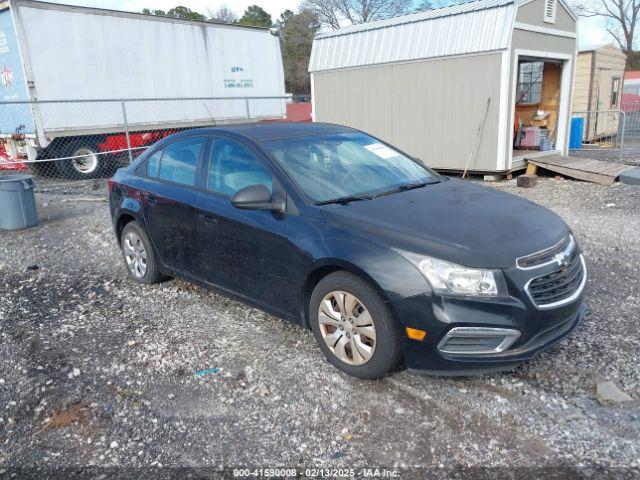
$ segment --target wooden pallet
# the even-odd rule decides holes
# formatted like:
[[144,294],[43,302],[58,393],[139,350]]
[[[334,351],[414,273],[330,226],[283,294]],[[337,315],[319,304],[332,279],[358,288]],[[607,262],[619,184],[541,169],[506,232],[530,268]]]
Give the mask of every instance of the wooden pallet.
[[607,186],[613,184],[620,174],[626,171],[633,169],[634,167],[626,165],[607,162],[589,159],[558,155],[552,155],[543,157],[527,159],[528,164],[564,175],[573,178],[598,184]]

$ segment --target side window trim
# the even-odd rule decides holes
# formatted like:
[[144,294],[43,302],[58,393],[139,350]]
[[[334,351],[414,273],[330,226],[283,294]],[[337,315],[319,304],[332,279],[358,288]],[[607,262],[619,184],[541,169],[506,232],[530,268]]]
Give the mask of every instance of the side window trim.
[[215,142],[215,135],[207,135],[205,145],[203,146],[196,170],[196,188],[204,191],[208,191],[208,179],[209,165]]

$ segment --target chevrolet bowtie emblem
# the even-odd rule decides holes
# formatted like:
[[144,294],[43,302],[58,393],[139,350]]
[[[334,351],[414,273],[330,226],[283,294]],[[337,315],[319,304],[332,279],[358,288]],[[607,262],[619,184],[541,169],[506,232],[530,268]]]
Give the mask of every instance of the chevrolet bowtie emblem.
[[559,253],[554,256],[554,260],[558,265],[559,266],[565,266],[569,264],[568,257],[565,253]]

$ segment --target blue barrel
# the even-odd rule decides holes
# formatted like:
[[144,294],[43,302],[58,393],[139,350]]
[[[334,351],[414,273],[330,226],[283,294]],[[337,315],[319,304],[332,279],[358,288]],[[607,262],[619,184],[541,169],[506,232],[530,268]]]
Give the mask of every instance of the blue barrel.
[[569,143],[569,149],[578,149],[582,148],[582,142],[584,126],[584,117],[572,117],[571,124]]

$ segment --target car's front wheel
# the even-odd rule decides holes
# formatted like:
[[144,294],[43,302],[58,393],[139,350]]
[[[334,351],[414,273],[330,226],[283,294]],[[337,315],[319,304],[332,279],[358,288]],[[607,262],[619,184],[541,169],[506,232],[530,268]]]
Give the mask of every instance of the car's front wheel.
[[151,243],[145,229],[136,221],[132,221],[124,226],[121,237],[121,247],[124,260],[129,276],[138,283],[147,284],[152,284],[161,281],[163,277],[159,269]]
[[341,271],[326,276],[318,283],[313,292],[309,304],[309,318],[315,338],[326,357],[333,365],[351,375],[366,379],[380,378],[399,365],[401,358],[398,334],[394,320],[379,294],[366,282],[357,276],[347,272]]

